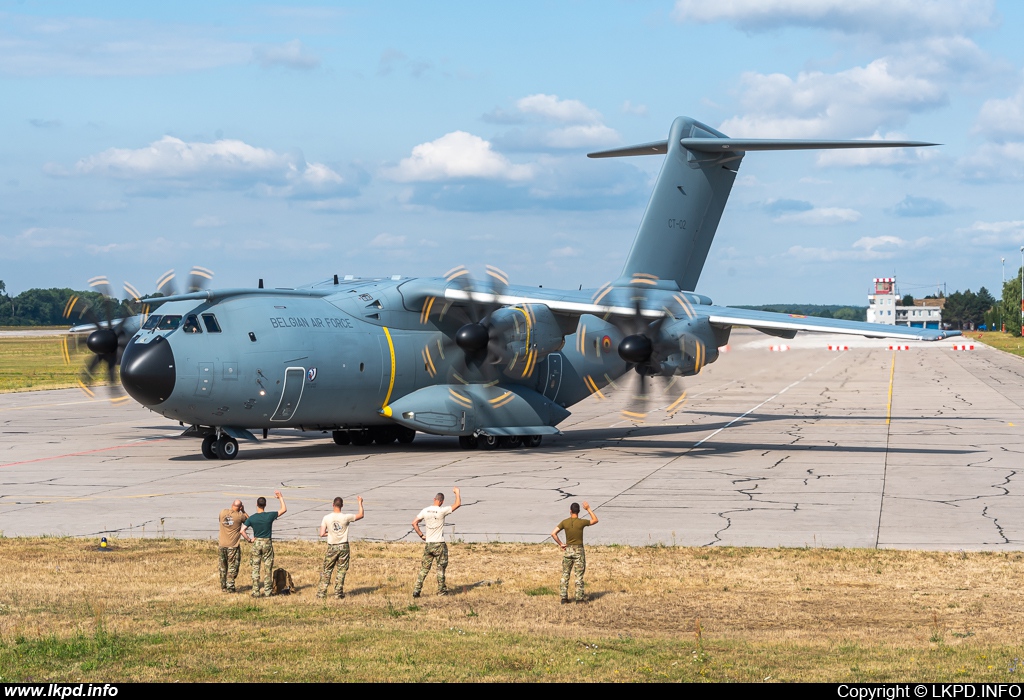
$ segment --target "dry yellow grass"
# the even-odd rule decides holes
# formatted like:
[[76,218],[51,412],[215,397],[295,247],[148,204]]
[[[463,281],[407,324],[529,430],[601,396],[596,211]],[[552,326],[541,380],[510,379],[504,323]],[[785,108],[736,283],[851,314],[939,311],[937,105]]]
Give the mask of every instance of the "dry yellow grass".
[[85,339],[80,336],[69,336],[70,363],[65,362],[61,346],[62,336],[0,337],[0,393],[20,391],[77,387],[77,380],[91,354],[85,346]]
[[409,596],[422,547],[408,544],[354,543],[345,601],[314,599],[323,545],[306,542],[278,542],[276,564],[294,574],[296,595],[252,600],[247,565],[240,571],[241,596],[220,593],[214,543],[170,540],[120,540],[107,552],[99,552],[94,541],[74,539],[0,539],[0,645],[0,680],[470,680],[721,680],[748,681],[1017,680],[1024,636],[1020,553],[942,553],[864,550],[588,547],[588,605],[561,606],[557,597],[560,557],[553,545],[453,544],[449,569],[450,598],[435,597],[431,578],[418,601]]

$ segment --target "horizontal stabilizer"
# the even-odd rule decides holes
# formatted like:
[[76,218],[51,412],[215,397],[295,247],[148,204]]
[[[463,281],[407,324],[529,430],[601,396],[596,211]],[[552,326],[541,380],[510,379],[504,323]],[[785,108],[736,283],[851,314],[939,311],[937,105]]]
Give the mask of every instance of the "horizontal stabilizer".
[[[941,145],[935,143],[915,141],[871,140],[808,140],[774,139],[706,138],[688,138],[680,139],[680,144],[684,149],[705,153],[765,151],[830,149],[922,147]],[[596,152],[587,155],[591,158],[603,158],[648,155],[666,154],[668,149],[668,141],[659,141],[627,147]]]

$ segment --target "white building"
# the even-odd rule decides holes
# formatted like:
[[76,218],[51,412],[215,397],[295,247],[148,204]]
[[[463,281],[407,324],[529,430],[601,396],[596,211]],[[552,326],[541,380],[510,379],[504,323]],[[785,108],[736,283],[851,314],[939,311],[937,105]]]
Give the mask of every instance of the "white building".
[[941,316],[945,299],[914,299],[914,306],[905,306],[900,303],[902,299],[897,294],[895,278],[874,278],[874,293],[868,296],[869,304],[867,312],[867,322],[875,323],[937,329],[941,328]]

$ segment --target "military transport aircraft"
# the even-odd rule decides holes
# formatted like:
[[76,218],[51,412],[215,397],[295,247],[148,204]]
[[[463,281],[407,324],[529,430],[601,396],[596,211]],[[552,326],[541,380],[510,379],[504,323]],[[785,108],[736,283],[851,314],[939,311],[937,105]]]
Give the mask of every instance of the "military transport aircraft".
[[250,430],[286,428],[331,432],[337,444],[411,443],[417,431],[458,437],[462,448],[537,447],[569,414],[566,408],[605,389],[633,369],[641,386],[624,415],[639,422],[646,415],[646,378],[659,377],[669,385],[669,414],[681,407],[684,393],[672,387],[717,359],[735,324],[787,339],[801,330],[933,341],[959,333],[735,309],[713,305],[711,299],[694,292],[741,161],[750,151],[930,146],[921,142],[733,139],[688,117],[675,119],[667,140],[589,154],[592,158],[664,154],[665,160],[621,277],[598,290],[559,290],[514,286],[498,268],[489,267],[485,283],[474,282],[465,268],[457,267],[443,277],[371,279],[343,276],[292,289],[245,288],[197,291],[171,295],[153,313],[99,326],[88,337],[93,363],[119,361],[121,384],[131,397],[154,412],[190,426],[184,434],[202,438],[202,452],[207,458],[233,459],[240,439],[257,440]]

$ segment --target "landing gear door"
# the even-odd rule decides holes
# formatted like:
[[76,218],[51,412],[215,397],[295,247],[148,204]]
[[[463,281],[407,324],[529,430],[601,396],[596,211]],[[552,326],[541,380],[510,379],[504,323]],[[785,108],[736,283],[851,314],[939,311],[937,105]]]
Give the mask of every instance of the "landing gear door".
[[286,422],[294,416],[300,402],[304,386],[305,376],[305,367],[288,367],[285,372],[285,379],[281,397],[277,408],[270,420],[278,422]]

